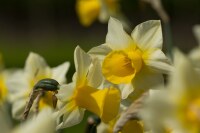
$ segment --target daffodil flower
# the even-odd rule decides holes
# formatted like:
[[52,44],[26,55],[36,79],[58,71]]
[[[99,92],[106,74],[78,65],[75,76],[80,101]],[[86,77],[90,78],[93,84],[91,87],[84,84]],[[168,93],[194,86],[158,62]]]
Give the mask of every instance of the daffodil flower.
[[133,88],[125,87],[122,91],[122,97],[125,98],[135,89],[147,89],[155,85],[155,84],[159,84],[163,82],[163,78],[162,74],[167,74],[172,69],[168,59],[162,51],[161,52],[162,46],[162,36],[161,25],[160,21],[156,20],[151,20],[138,25],[132,32],[130,36],[125,32],[121,23],[116,19],[110,18],[108,25],[108,31],[105,44],[92,48],[88,53],[102,60],[102,72],[105,78],[110,82],[114,84],[126,84],[124,85],[132,84]]
[[102,77],[100,72],[101,68],[99,63],[98,60],[92,60],[90,56],[86,53],[79,47],[76,47],[74,54],[74,60],[75,64],[76,72],[73,78],[73,82],[69,84],[60,86],[61,89],[58,91],[57,98],[64,104],[59,108],[61,109],[57,112],[58,116],[63,116],[63,121],[58,125],[57,129],[62,128],[69,127],[79,123],[82,119],[84,114],[85,109],[86,109],[96,114],[100,117],[102,121],[107,122],[115,118],[115,117],[118,113],[120,101],[120,92],[119,90],[112,87],[101,89],[97,89],[99,85],[100,85],[102,81]]
[[[145,104],[144,109],[141,113],[142,118],[149,127],[151,129],[156,133],[182,133],[200,133],[200,118],[199,114],[200,110],[200,72],[195,69],[195,65],[193,64],[192,60],[187,57],[177,50],[175,52],[174,65],[174,69],[171,75],[167,89],[163,90],[152,95],[150,99],[147,99],[147,104]],[[161,131],[162,128],[162,132]]]
[[122,15],[119,12],[119,5],[118,0],[77,0],[76,6],[76,10],[80,20],[81,24],[83,24],[85,26],[89,26],[97,19],[98,19],[102,22],[107,22],[110,16],[119,16],[119,14]]
[[[69,67],[69,62],[66,62],[54,68],[50,68],[47,64],[45,60],[39,55],[31,52],[28,57],[26,61],[24,70],[19,70],[14,73],[9,79],[7,83],[9,91],[10,91],[10,98],[9,98],[12,104],[12,114],[14,118],[18,119],[22,119],[22,115],[25,108],[26,103],[29,99],[30,94],[35,84],[40,80],[46,78],[51,78],[56,80],[61,84],[66,82],[66,77],[65,77]],[[52,104],[51,99],[53,94],[51,92],[47,92],[41,99],[39,103],[39,111],[46,107],[52,107]],[[36,104],[32,105],[35,106],[35,105]],[[33,112],[33,111],[34,110],[30,111]]]
[[170,91],[169,94],[172,94],[169,97],[174,108],[173,111],[174,116],[172,116],[172,120],[178,122],[175,124],[175,128],[177,131],[177,127],[181,127],[180,129],[178,128],[178,130],[188,133],[196,133],[200,132],[200,126],[199,128],[200,122],[200,114],[199,116],[200,108],[200,72],[195,69],[195,66],[192,61],[185,56],[180,52],[176,51],[174,60],[175,70],[172,75],[169,86]]

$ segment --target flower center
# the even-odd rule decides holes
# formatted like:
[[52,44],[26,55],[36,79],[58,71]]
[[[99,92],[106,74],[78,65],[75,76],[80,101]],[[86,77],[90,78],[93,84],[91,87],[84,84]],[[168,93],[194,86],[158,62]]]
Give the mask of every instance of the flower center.
[[45,92],[43,96],[41,98],[39,102],[39,110],[41,111],[43,108],[48,107],[52,107],[53,108],[52,98],[53,94],[53,92],[49,91],[47,92]]
[[135,74],[141,70],[142,66],[142,55],[139,49],[129,49],[125,50],[113,51],[106,56],[103,63],[102,68],[102,72],[107,80],[115,84],[126,83],[130,83],[133,78],[134,78]]

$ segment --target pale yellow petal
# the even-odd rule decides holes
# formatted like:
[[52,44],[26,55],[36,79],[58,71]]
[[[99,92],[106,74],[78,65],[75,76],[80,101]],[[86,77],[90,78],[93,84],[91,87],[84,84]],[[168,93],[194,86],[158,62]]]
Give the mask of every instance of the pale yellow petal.
[[[170,81],[171,83],[171,88],[175,88],[172,90],[179,92],[186,92],[187,94],[187,91],[191,93],[189,94],[194,93],[194,95],[197,90],[198,92],[198,89],[197,89],[200,85],[200,74],[195,71],[192,63],[191,60],[178,50],[175,51],[174,64],[175,68],[174,69],[173,74]],[[176,94],[175,92],[174,94]]]
[[196,25],[194,26],[193,27],[193,32],[196,39],[200,47],[200,25]]
[[140,24],[137,26],[136,26],[131,35],[133,39],[136,43],[138,46],[142,51],[150,49],[161,49],[162,47],[163,39],[162,37],[161,22],[157,20],[151,20]]
[[168,74],[173,70],[173,66],[171,64],[169,60],[165,55],[160,49],[155,49],[157,50],[147,51],[147,52],[143,54],[144,63],[149,67],[152,69],[153,69],[159,73],[163,73]]
[[56,96],[58,99],[59,100],[63,102],[68,102],[72,96],[75,90],[75,86],[76,88],[75,83],[71,82],[73,83],[65,84],[64,84],[59,87],[61,89],[58,90],[58,94],[56,94]]
[[22,118],[23,113],[26,105],[26,101],[27,103],[26,99],[20,99],[22,100],[18,100],[12,104],[12,117],[16,119],[21,120]]
[[45,74],[46,76],[49,70],[47,69],[50,69],[47,64],[43,57],[42,57],[39,55],[35,53],[31,52],[26,60],[25,66],[24,70],[25,68],[25,73],[28,75],[26,75],[28,79],[32,79],[36,77],[43,77]]
[[88,71],[89,67],[91,64],[92,60],[90,56],[86,53],[78,46],[77,46],[74,52],[74,60],[76,71],[76,81],[78,85],[84,84],[86,80],[86,78]]
[[66,83],[66,75],[69,69],[70,63],[68,62],[66,62],[54,68],[52,68],[52,74],[51,78],[55,79],[56,80],[61,84]]
[[132,81],[133,88],[138,89],[149,89],[153,87],[161,84],[163,85],[164,83],[164,79],[162,74],[158,73],[155,72],[145,66],[144,66],[140,72],[138,73],[137,74]]
[[108,32],[106,38],[106,45],[107,45],[113,50],[122,50],[129,47],[134,44],[130,36],[125,32],[121,23],[121,22],[116,19],[111,17],[109,20],[108,27]]
[[94,59],[91,67],[88,73],[87,77],[88,81],[88,85],[94,87],[94,88],[98,88],[102,82],[103,78],[101,67],[100,61],[96,58],[97,59]]
[[45,132],[50,133],[54,133],[55,131],[56,125],[56,121],[52,116],[52,111],[48,109],[43,109],[45,110],[41,111],[35,119],[32,119],[24,123],[18,127],[14,130],[13,129],[12,133],[43,133]]
[[121,91],[122,97],[121,95],[122,99],[126,99],[134,90],[134,89],[131,83],[127,84],[121,84],[120,83],[119,88]]
[[93,48],[89,50],[88,54],[89,54],[93,57],[97,57],[98,59],[103,60],[107,54],[111,52],[113,50],[111,48],[104,44],[96,47],[93,47]]
[[59,129],[70,127],[75,125],[81,122],[83,118],[84,114],[84,112],[85,110],[76,106],[73,104],[70,103],[68,104],[67,105],[63,107],[63,119],[61,123],[58,123],[60,124],[56,127],[57,131]]

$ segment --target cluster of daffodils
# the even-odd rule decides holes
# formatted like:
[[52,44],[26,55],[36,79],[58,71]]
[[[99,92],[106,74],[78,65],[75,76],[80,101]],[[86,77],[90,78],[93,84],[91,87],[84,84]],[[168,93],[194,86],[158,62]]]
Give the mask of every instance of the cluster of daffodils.
[[[199,65],[200,50],[195,50],[187,57],[177,50],[175,51],[174,66],[162,51],[162,35],[161,22],[157,20],[151,20],[140,24],[132,31],[131,35],[126,33],[120,21],[114,18],[109,18],[108,29],[105,43],[101,45],[91,48],[87,53],[78,46],[74,49],[74,56],[75,72],[72,78],[72,82],[67,83],[66,75],[69,69],[70,63],[66,62],[56,67],[49,67],[43,57],[35,53],[30,53],[25,63],[24,69],[14,70],[8,72],[2,68],[0,72],[0,128],[6,133],[10,132],[17,133],[29,132],[34,133],[46,132],[50,133],[60,129],[70,127],[80,123],[84,116],[85,110],[89,111],[97,116],[101,119],[101,123],[97,128],[97,133],[109,133],[113,132],[132,133],[142,133],[146,132],[159,133],[200,133],[200,81]],[[101,1],[97,0],[78,0],[77,9],[85,8],[89,10],[84,4],[87,3],[94,4],[99,9],[93,9],[99,11],[101,5],[106,7],[105,3],[114,8],[114,0]],[[25,122],[20,126],[13,128],[5,115],[6,107],[2,106],[7,102],[11,103],[11,112],[14,119],[22,120]],[[90,12],[79,12],[86,16],[89,13],[94,13],[93,19],[98,15],[94,11]],[[81,20],[88,25],[90,20]],[[164,74],[167,78],[164,80]],[[166,85],[163,81],[167,81]],[[7,120],[6,123],[3,119]],[[99,2],[102,2],[99,6]]]

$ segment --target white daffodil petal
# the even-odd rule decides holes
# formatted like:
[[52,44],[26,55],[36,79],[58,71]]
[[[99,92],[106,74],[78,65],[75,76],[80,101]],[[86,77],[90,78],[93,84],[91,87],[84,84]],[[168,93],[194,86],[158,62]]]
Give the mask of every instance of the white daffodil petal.
[[97,126],[97,133],[108,133],[109,127],[110,129],[109,125],[102,122]]
[[56,80],[61,84],[65,83],[66,81],[66,73],[68,72],[70,64],[69,62],[66,62],[52,69],[52,78]]
[[200,48],[198,47],[199,48],[194,48],[194,49],[190,51],[189,56],[189,57],[192,61],[193,65],[197,68],[196,69],[200,70]]
[[[171,87],[175,89],[174,90],[179,92],[183,92],[184,89],[182,88],[187,88],[186,91],[191,91],[192,88],[197,88],[197,86],[200,86],[200,77],[199,73],[196,72],[193,67],[192,64],[191,60],[182,54],[180,51],[176,50],[175,52],[174,63],[175,68],[174,69],[172,77],[170,81],[171,81]],[[182,90],[177,90],[177,89],[181,89]]]
[[78,46],[77,46],[74,53],[74,60],[77,76],[76,74],[77,78],[76,81],[80,83],[78,84],[83,84],[81,83],[85,81],[82,81],[84,77],[86,77],[88,70],[92,60],[90,56],[86,53]]
[[73,82],[65,85],[61,85],[59,88],[61,89],[58,90],[58,94],[56,94],[56,96],[58,99],[59,100],[63,102],[65,102],[69,101],[69,100],[72,96],[75,90],[74,91],[75,87],[75,85]]
[[170,61],[169,60],[165,55],[160,49],[156,49],[158,50],[154,50],[150,53],[149,54],[147,59],[144,59],[144,63],[149,67],[152,69],[156,70],[157,72],[162,73],[169,74],[169,71],[170,73],[173,69],[174,68],[170,65]]
[[195,37],[196,37],[196,39],[200,47],[200,25],[195,25],[193,28],[193,32]]
[[12,133],[46,133],[44,132],[49,133],[55,133],[56,125],[55,119],[52,116],[52,111],[48,109],[43,109],[38,115],[35,119],[32,119],[23,124],[14,130]]
[[58,129],[60,129],[70,127],[79,123],[80,123],[83,118],[84,114],[84,109],[80,108],[76,107],[78,108],[73,109],[75,108],[70,109],[65,113],[63,118],[63,122],[58,125],[57,128]]
[[[144,121],[144,125],[145,123],[146,127],[152,130],[152,133],[165,133],[167,132],[162,130],[167,127],[164,126],[164,121],[168,116],[170,113],[171,106],[169,104],[168,98],[166,94],[168,94],[168,92],[163,89],[159,91],[155,90],[157,91],[151,95],[146,99],[145,99],[143,108],[139,111],[140,118],[141,117]],[[174,129],[173,132],[174,133]]]
[[22,115],[24,111],[26,104],[26,100],[24,99],[20,99],[22,100],[17,100],[17,101],[13,103],[12,108],[12,114],[13,118],[18,119],[22,119]]
[[131,85],[133,84],[121,84],[120,83],[119,88],[121,91],[122,99],[126,99],[134,90],[133,86]]
[[111,17],[109,20],[108,27],[108,32],[106,38],[106,45],[108,45],[111,49],[116,50],[120,50],[124,49],[128,47],[133,43],[131,37],[125,32],[121,23],[121,22],[116,19]]
[[10,93],[8,97],[9,102],[13,103],[17,101],[17,100],[24,99],[25,99],[26,95],[28,96],[27,93],[29,91],[23,90],[25,91],[20,91],[13,94]]
[[163,41],[162,37],[161,22],[157,20],[149,20],[151,21],[147,21],[138,25],[139,26],[136,26],[131,35],[133,39],[137,44],[140,49],[144,51],[145,50],[152,48],[158,49],[162,49],[162,45]]
[[101,45],[96,47],[93,47],[93,48],[89,50],[88,54],[89,54],[93,57],[97,57],[101,60],[103,60],[107,54],[111,52],[113,50],[111,48],[104,44]]
[[102,72],[101,71],[101,67],[100,63],[98,59],[96,59],[93,61],[93,65],[90,69],[87,77],[88,81],[88,85],[94,87],[94,88],[98,88],[102,82],[103,78]]
[[160,84],[164,85],[164,79],[162,74],[158,73],[155,72],[148,68],[144,66],[143,70],[142,70],[136,75],[132,81],[133,88],[142,89],[150,89],[155,86],[158,85],[162,85]]
[[28,75],[27,74],[28,78],[30,78],[31,79],[37,76],[40,77],[42,75],[46,75],[46,70],[48,67],[47,63],[46,62],[43,57],[42,57],[39,55],[35,53],[31,52],[28,57],[25,64],[25,71]]
[[21,91],[24,91],[29,88],[29,86],[26,78],[23,71],[22,70],[18,70],[11,75],[9,77],[7,80],[6,84],[10,93],[13,94],[17,93]]

